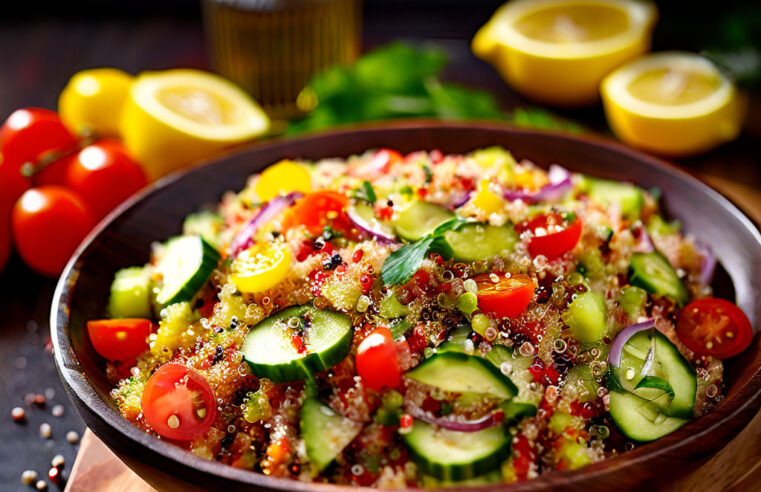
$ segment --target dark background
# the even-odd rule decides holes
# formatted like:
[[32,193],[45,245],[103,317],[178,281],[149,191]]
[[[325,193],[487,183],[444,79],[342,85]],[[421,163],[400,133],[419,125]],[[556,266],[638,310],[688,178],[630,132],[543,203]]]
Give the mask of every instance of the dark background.
[[[77,1],[4,2],[0,10],[0,120],[16,108],[27,106],[55,108],[58,94],[74,71],[110,65],[134,73],[144,70],[183,67],[208,68],[198,3],[191,0],[138,0],[116,1],[81,0]],[[55,454],[65,455],[67,473],[74,461],[76,449],[63,437],[68,430],[82,431],[84,426],[72,410],[57,377],[52,357],[44,348],[49,337],[48,317],[55,281],[36,276],[15,257],[0,276],[0,490],[32,490],[19,482],[22,470],[35,469],[44,477]],[[451,60],[444,78],[486,88],[494,93],[507,109],[526,102],[511,92],[488,65],[474,58],[469,49],[469,39],[503,1],[499,0],[365,0],[362,47],[369,49],[396,39],[433,42],[445,49]],[[761,49],[761,7],[752,2],[668,2],[659,2],[660,19],[655,33],[654,50],[679,49],[698,51],[709,48],[730,48],[749,44]],[[706,155],[679,162],[693,170],[742,186],[761,189],[761,167],[756,142],[761,133],[757,88],[751,80],[752,99],[750,117],[742,138]],[[600,107],[561,113],[603,133],[607,132]],[[29,393],[43,393],[53,394],[44,407],[26,406],[24,396]],[[27,424],[12,423],[9,410],[16,405],[26,409]],[[40,423],[49,422],[53,428],[53,438],[47,441],[39,436]],[[62,418],[51,417],[52,406],[61,403],[66,409]]]

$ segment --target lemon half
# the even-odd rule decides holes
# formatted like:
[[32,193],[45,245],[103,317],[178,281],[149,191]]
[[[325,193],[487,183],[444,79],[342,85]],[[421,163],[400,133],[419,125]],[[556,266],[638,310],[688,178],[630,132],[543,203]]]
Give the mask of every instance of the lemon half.
[[203,71],[179,69],[160,72],[151,72],[140,74],[133,84],[123,111],[122,126],[122,135],[126,145],[135,157],[143,163],[151,178],[156,178],[195,161],[212,156],[226,147],[249,140],[266,133],[269,127],[269,119],[257,103],[239,87],[215,75]]
[[502,6],[478,32],[472,41],[472,50],[479,57],[493,64],[508,84],[528,97],[543,103],[565,106],[581,106],[598,101],[599,84],[605,75],[619,65],[648,51],[650,47],[652,27],[658,14],[653,3],[627,0],[513,0]]
[[675,156],[681,156],[699,153],[736,138],[741,130],[745,112],[745,99],[739,95],[734,84],[715,65],[705,58],[691,53],[667,52],[648,56],[622,66],[604,79],[601,90],[605,111],[609,124],[616,135],[626,142],[660,154]]

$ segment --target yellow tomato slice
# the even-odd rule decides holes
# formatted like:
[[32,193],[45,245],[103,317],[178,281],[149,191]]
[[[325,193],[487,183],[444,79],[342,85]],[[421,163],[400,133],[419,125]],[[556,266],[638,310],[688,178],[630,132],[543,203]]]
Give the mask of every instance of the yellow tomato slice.
[[306,193],[311,192],[311,177],[309,171],[303,166],[295,162],[288,160],[283,160],[263,171],[255,185],[255,191],[260,200],[264,201],[268,201],[278,195],[296,191]]
[[257,293],[265,291],[275,286],[287,276],[291,262],[291,254],[286,244],[279,244],[259,243],[240,253],[233,263],[230,278],[243,293]]

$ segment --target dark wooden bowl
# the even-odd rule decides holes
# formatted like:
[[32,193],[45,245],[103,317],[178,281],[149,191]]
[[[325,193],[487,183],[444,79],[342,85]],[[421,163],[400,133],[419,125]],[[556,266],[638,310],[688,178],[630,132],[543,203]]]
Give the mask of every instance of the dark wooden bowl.
[[[262,144],[163,179],[134,197],[103,221],[79,248],[60,280],[53,303],[51,324],[56,363],[70,397],[89,428],[144,479],[160,490],[224,490],[263,489],[341,492],[342,487],[273,478],[202,459],[143,432],[122,417],[108,398],[110,387],[104,376],[102,361],[96,356],[85,334],[85,321],[103,316],[111,280],[116,269],[147,262],[151,243],[180,232],[182,218],[206,203],[215,203],[224,191],[242,189],[247,176],[284,157],[314,159],[358,153],[370,148],[389,147],[405,152],[421,149],[439,149],[447,153],[463,153],[482,146],[501,145],[511,150],[517,158],[529,158],[544,166],[556,162],[576,171],[619,180],[630,180],[645,188],[658,187],[663,191],[663,204],[669,215],[682,221],[685,230],[711,246],[722,266],[716,288],[731,297],[733,288],[738,303],[758,331],[761,310],[761,236],[754,224],[724,197],[681,169],[613,142],[485,124],[410,122],[360,128]],[[534,490],[551,487],[573,490],[624,490],[648,487],[661,488],[698,466],[723,447],[748,424],[761,406],[761,344],[756,336],[750,349],[726,363],[727,396],[710,414],[657,441],[611,459],[571,472],[553,472],[523,484],[482,486],[486,489]]]

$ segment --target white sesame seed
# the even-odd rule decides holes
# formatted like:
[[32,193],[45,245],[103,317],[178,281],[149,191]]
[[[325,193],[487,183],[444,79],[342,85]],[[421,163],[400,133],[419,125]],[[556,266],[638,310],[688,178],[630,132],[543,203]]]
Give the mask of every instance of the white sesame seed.
[[167,420],[167,424],[171,429],[175,429],[179,428],[180,423],[179,418],[175,415],[170,415]]
[[68,431],[70,432],[67,432],[65,437],[68,442],[72,444],[77,444],[79,441],[79,435],[77,432],[73,431]]
[[21,482],[26,485],[30,485],[36,481],[38,477],[38,473],[34,470],[25,470],[21,475]]

